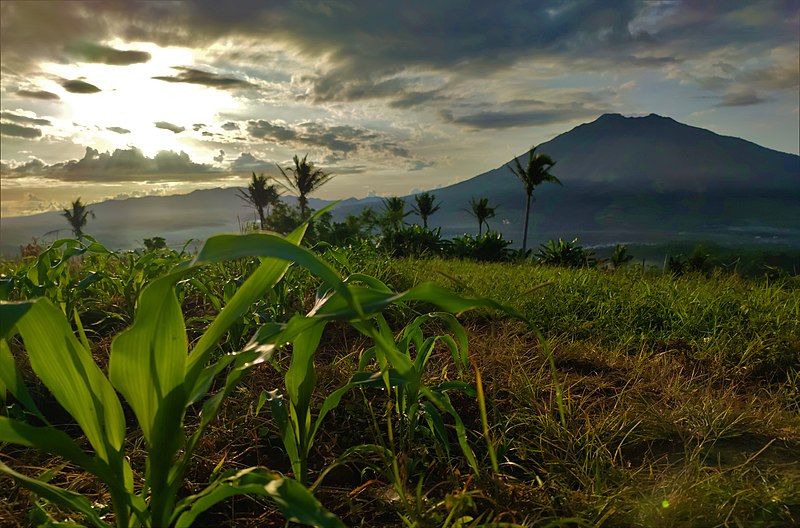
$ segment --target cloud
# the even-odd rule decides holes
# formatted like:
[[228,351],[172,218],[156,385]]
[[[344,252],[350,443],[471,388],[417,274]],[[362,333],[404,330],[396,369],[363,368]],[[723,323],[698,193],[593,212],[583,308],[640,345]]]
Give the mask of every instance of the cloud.
[[113,126],[115,127],[107,127],[107,130],[114,132],[118,134],[129,134],[131,131],[127,129],[120,127],[119,127]]
[[230,168],[233,172],[260,172],[269,171],[276,172],[276,166],[274,162],[261,160],[249,153],[241,153],[238,158],[231,163]]
[[223,129],[229,131],[235,130],[239,130],[240,128],[239,124],[234,122],[226,122],[220,127]]
[[30,139],[38,138],[42,136],[42,131],[37,128],[28,127],[10,123],[0,123],[0,135]]
[[119,50],[108,46],[100,45],[93,43],[82,42],[70,44],[64,49],[69,55],[78,59],[82,62],[99,63],[110,65],[128,65],[148,62],[151,58],[151,54],[147,52],[131,50]]
[[275,124],[265,120],[252,120],[248,122],[247,129],[248,133],[253,137],[260,139],[265,139],[282,142],[290,141],[297,138],[297,132],[280,124]]
[[410,156],[409,150],[385,133],[348,125],[331,125],[315,122],[305,122],[293,125],[263,120],[249,120],[247,124],[247,131],[251,137],[268,141],[282,143],[301,148],[310,147],[317,147],[345,155],[360,150],[365,150],[390,155],[394,157],[406,158]]
[[91,94],[96,93],[101,91],[101,89],[91,84],[81,80],[66,80],[61,83],[63,88],[69,92],[73,93],[86,94]]
[[750,89],[745,89],[741,90],[735,90],[725,93],[722,99],[718,105],[722,107],[749,106],[765,102],[765,99],[759,97],[755,91]]
[[225,153],[224,150],[219,150],[219,154],[213,158],[214,161],[218,163],[222,163],[223,162],[225,157]]
[[219,172],[209,165],[194,163],[186,152],[161,151],[151,158],[146,156],[138,148],[117,149],[112,152],[102,152],[86,146],[84,156],[79,160],[74,160],[48,165],[35,158],[27,163],[7,166],[5,177],[19,177],[29,175],[43,176],[64,181],[103,182],[155,180],[186,181],[206,178],[209,173]]
[[186,130],[184,127],[177,125],[164,121],[159,121],[155,123],[155,127],[158,128],[170,131],[177,134],[182,132]]
[[42,90],[19,90],[15,93],[20,97],[43,100],[59,100],[60,98],[57,94],[50,92]]
[[11,121],[19,124],[28,125],[49,126],[52,124],[50,120],[39,118],[33,118],[22,115],[11,113],[13,112],[0,112],[0,119],[7,121]]
[[455,111],[447,109],[441,110],[439,114],[443,121],[471,129],[502,129],[545,125],[564,122],[582,118],[595,117],[604,112],[603,98],[609,96],[601,90],[594,94],[577,92],[561,94],[569,102],[530,100],[516,100],[493,105],[483,103],[463,105]]
[[245,87],[251,85],[249,82],[234,78],[222,76],[212,73],[185,67],[174,67],[172,68],[181,72],[174,76],[157,76],[152,78],[159,80],[176,83],[186,83],[202,85],[210,87],[224,89]]

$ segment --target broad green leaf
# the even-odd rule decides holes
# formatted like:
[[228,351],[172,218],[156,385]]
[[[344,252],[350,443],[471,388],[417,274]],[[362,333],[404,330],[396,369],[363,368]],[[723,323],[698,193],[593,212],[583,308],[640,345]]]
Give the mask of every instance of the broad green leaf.
[[175,528],[188,528],[196,520],[197,516],[219,502],[229,497],[242,494],[266,496],[273,499],[281,512],[288,521],[324,528],[343,528],[344,524],[335,516],[325,509],[313,495],[303,486],[294,480],[281,478],[277,475],[259,468],[248,468],[226,479],[213,484],[198,494],[186,499],[186,503],[190,504],[189,509],[182,513],[175,524]]
[[295,476],[298,480],[301,478],[302,468],[300,450],[296,436],[293,430],[286,399],[283,396],[278,390],[266,392],[267,401],[269,402],[272,415],[278,426],[281,437],[283,443],[290,461]]
[[87,498],[77,493],[65,490],[30,477],[18,473],[0,461],[0,471],[13,478],[17,483],[49,501],[82,513],[95,526],[99,528],[107,528],[110,526],[103,521],[94,509]]
[[74,463],[87,471],[99,476],[107,478],[111,476],[107,465],[95,458],[89,456],[65,433],[53,427],[39,427],[33,426],[0,415],[0,442],[6,442],[38,449],[54,455],[60,456]]
[[0,400],[5,400],[6,391],[10,392],[27,410],[46,422],[44,418],[30,395],[16,366],[16,363],[5,339],[0,338]]
[[24,341],[32,368],[64,409],[68,411],[81,427],[100,458],[108,463],[120,456],[125,434],[124,417],[120,403],[112,386],[95,363],[91,355],[76,338],[63,313],[46,299],[40,298],[35,301],[29,311],[16,324]]
[[8,339],[14,327],[19,319],[23,317],[27,311],[31,308],[33,303],[31,301],[15,302],[8,302],[2,301],[0,304],[0,338],[4,339]]

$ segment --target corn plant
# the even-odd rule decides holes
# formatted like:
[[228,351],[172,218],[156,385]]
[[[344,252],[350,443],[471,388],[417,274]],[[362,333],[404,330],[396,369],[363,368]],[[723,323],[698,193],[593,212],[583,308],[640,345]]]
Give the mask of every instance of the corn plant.
[[[340,526],[342,522],[326,511],[301,484],[259,467],[223,473],[199,493],[178,499],[183,477],[199,440],[218,412],[223,401],[251,368],[269,359],[274,347],[253,347],[212,361],[219,340],[256,300],[279,281],[292,261],[311,270],[343,298],[358,313],[360,309],[336,273],[307,250],[297,247],[305,231],[305,225],[285,238],[265,234],[221,235],[210,238],[192,261],[184,263],[147,285],[140,296],[133,324],[112,341],[107,378],[94,362],[83,334],[75,335],[62,311],[46,298],[0,305],[0,391],[8,391],[40,421],[38,425],[0,415],[0,442],[17,444],[57,455],[101,479],[109,492],[116,527],[189,527],[201,513],[226,498],[240,494],[270,496],[289,520],[322,526]],[[262,262],[211,323],[190,351],[184,322],[175,284],[200,265],[247,256],[261,256]],[[92,449],[86,450],[64,432],[50,424],[36,406],[22,382],[7,340],[19,332],[33,371],[82,430]],[[95,527],[109,526],[85,496],[23,474],[0,462],[0,471],[45,499],[80,512]],[[135,475],[125,453],[126,427],[119,392],[134,413],[145,442],[147,455],[143,480]],[[202,402],[199,426],[188,432],[184,423],[188,407]],[[209,396],[213,381],[227,371],[221,391]]]
[[[467,365],[466,335],[458,322],[449,314],[438,313],[420,317],[407,326],[398,344],[381,311],[392,305],[406,301],[422,301],[434,304],[451,312],[459,312],[481,306],[502,310],[516,317],[521,317],[518,313],[491,300],[464,298],[430,283],[422,284],[403,293],[395,293],[375,278],[355,273],[349,277],[338,290],[319,289],[314,308],[306,315],[295,315],[288,323],[264,325],[256,334],[247,349],[273,349],[286,343],[292,343],[291,363],[284,377],[287,398],[278,389],[262,393],[261,403],[268,401],[290,461],[295,478],[304,484],[308,483],[308,458],[321,423],[329,412],[336,408],[344,395],[357,386],[379,385],[396,389],[397,411],[410,422],[409,431],[416,429],[417,411],[422,410],[434,434],[446,445],[446,432],[440,411],[450,414],[455,420],[459,443],[472,468],[478,473],[477,463],[466,438],[466,429],[446,394],[446,390],[467,388],[467,384],[451,383],[432,388],[425,385],[422,380],[426,364],[435,344],[441,339],[451,351],[460,369]],[[316,386],[314,359],[326,322],[334,319],[345,320],[376,344],[362,359],[360,367],[348,383],[325,398],[317,414],[316,419],[312,419],[311,399]],[[446,335],[424,339],[420,328],[423,323],[435,318],[442,320],[455,330],[456,339]],[[380,370],[372,373],[365,368],[374,359]],[[418,350],[413,360],[410,351],[412,345]]]

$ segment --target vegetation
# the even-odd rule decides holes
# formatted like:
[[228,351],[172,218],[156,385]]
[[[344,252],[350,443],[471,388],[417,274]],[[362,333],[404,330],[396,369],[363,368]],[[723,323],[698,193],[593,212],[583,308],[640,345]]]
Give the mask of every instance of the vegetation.
[[466,210],[477,220],[479,227],[478,236],[482,236],[482,228],[485,223],[488,231],[489,229],[488,219],[493,218],[497,207],[490,207],[488,198],[482,198],[477,200],[473,197],[470,201],[470,209]]
[[419,194],[415,195],[415,205],[412,206],[413,210],[423,221],[423,227],[427,229],[428,225],[427,221],[429,217],[439,210],[441,206],[441,202],[437,204],[435,202],[436,198],[435,195],[428,192],[424,192]]
[[774,527],[800,524],[800,281],[786,272],[760,268],[758,278],[745,278],[705,246],[674,250],[662,266],[633,265],[629,247],[620,244],[601,257],[575,240],[543,243],[534,259],[508,249],[511,242],[495,231],[470,235],[443,241],[439,230],[406,224],[403,199],[389,198],[382,218],[370,209],[336,223],[325,209],[303,224],[304,210],[278,201],[265,218],[267,228],[286,236],[258,233],[212,236],[195,255],[168,249],[162,237],[145,238],[146,251],[110,252],[90,236],[27,246],[24,260],[0,262],[0,525],[23,526],[275,526],[291,521],[318,526],[751,526]]
[[508,169],[517,176],[523,184],[526,195],[526,203],[523,236],[522,247],[522,254],[525,255],[527,248],[527,242],[528,228],[530,213],[530,206],[534,189],[543,183],[548,182],[561,184],[560,180],[548,171],[556,164],[548,155],[540,153],[536,153],[536,147],[532,146],[528,154],[528,161],[526,167],[523,167],[517,158],[513,159],[514,166],[507,165]]
[[80,197],[71,203],[71,209],[64,209],[62,215],[66,218],[70,225],[76,238],[80,238],[83,233],[83,229],[86,225],[89,214],[94,218],[94,213],[86,208],[86,204],[82,203]]
[[325,172],[321,169],[315,167],[313,163],[307,161],[307,154],[302,160],[296,155],[293,157],[294,167],[278,168],[284,178],[287,189],[293,192],[297,193],[300,212],[300,217],[304,220],[308,218],[308,196],[317,190],[332,179],[333,175]]
[[266,218],[269,216],[269,208],[278,202],[280,195],[276,185],[268,183],[268,179],[262,174],[258,176],[253,172],[251,181],[245,191],[240,189],[240,198],[255,208],[259,218],[261,231],[267,228]]

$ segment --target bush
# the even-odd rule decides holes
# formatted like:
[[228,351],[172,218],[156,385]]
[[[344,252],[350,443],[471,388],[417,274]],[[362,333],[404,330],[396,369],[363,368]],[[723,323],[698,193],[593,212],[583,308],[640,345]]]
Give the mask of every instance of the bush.
[[536,256],[537,260],[542,263],[550,265],[576,268],[585,267],[595,267],[597,264],[597,260],[593,251],[585,249],[579,245],[577,237],[570,242],[565,242],[559,238],[557,243],[551,239],[547,245],[541,244],[540,249]]
[[501,233],[494,231],[489,231],[481,236],[473,236],[466,234],[460,237],[453,238],[449,248],[450,255],[454,257],[480,261],[493,262],[507,261],[511,259],[513,252],[507,249],[514,241],[504,239]]
[[396,257],[421,256],[431,256],[441,254],[445,247],[445,241],[442,239],[440,227],[434,230],[417,225],[404,226],[399,229],[385,232],[381,238],[380,246],[392,255]]

